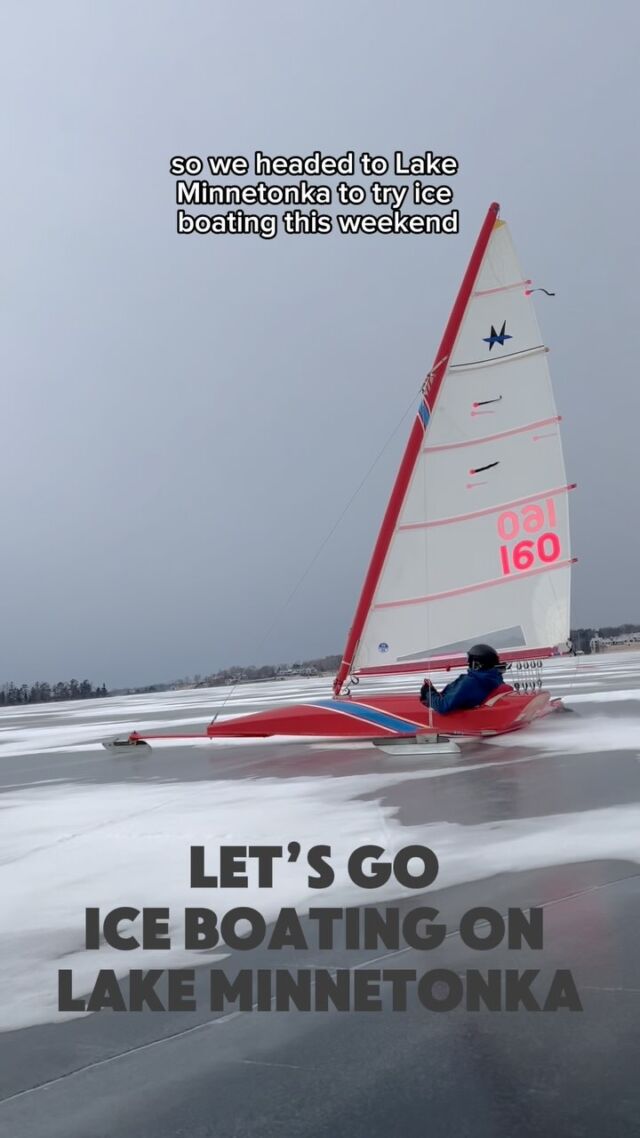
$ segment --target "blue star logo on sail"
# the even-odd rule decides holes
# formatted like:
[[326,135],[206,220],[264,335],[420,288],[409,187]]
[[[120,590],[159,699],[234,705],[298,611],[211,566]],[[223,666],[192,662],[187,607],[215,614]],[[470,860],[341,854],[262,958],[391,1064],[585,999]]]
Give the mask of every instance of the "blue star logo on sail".
[[378,646],[378,650],[382,653],[386,653],[389,649],[389,645],[385,642],[381,642]]
[[500,332],[496,332],[495,328],[492,323],[489,337],[482,338],[489,346],[489,351],[496,343],[503,347],[506,340],[513,338],[512,336],[506,333],[506,320],[504,320]]

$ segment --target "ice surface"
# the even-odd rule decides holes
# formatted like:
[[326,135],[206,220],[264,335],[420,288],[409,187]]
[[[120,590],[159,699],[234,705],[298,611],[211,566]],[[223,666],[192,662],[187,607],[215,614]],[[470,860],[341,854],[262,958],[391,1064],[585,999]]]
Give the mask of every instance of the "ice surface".
[[627,701],[631,700],[636,701],[640,700],[640,688],[628,688],[628,689],[604,691],[599,691],[588,693],[570,694],[564,697],[564,702],[570,706],[575,703],[586,702],[612,702]]
[[[22,754],[41,753],[74,749],[86,750],[93,743],[96,749],[100,747],[103,740],[127,733],[121,722],[104,720],[98,724],[82,724],[68,723],[58,726],[40,726],[34,725],[17,729],[0,729],[0,758],[17,756]],[[212,716],[172,719],[169,725],[165,719],[145,721],[145,731],[179,730],[183,727],[199,727],[202,732]]]
[[580,718],[578,713],[572,716],[554,713],[549,717],[537,722],[530,727],[518,731],[516,735],[508,735],[489,737],[484,742],[490,746],[503,747],[523,746],[558,753],[605,753],[617,750],[640,749],[640,715],[626,717],[592,716]]
[[[391,853],[415,841],[435,848],[441,864],[439,887],[477,880],[502,872],[601,858],[640,859],[640,805],[633,805],[532,819],[502,821],[465,826],[444,822],[408,827],[399,824],[393,807],[382,804],[377,794],[400,781],[451,776],[453,771],[412,771],[337,778],[273,779],[161,785],[54,786],[4,794],[0,854],[0,894],[3,900],[0,933],[0,1028],[4,1030],[66,1018],[56,1011],[57,969],[73,969],[75,994],[90,990],[99,968],[113,968],[121,976],[130,968],[194,966],[215,958],[180,949],[181,914],[184,907],[207,905],[221,913],[237,905],[257,907],[268,920],[282,905],[295,905],[301,913],[311,904],[372,904],[372,892],[355,889],[345,875],[348,854],[359,845],[373,842]],[[273,890],[245,889],[206,892],[189,888],[189,846],[204,845],[214,857],[219,844],[279,844],[296,839],[305,847],[330,843],[337,881],[324,895],[308,889],[303,863],[277,865]],[[172,933],[172,951],[83,950],[84,907],[97,906],[104,910],[123,905],[170,907]],[[408,893],[393,885],[376,891],[376,901]]]
[[[208,905],[222,912],[238,904],[256,906],[268,919],[283,905],[294,905],[302,912],[321,895],[308,889],[302,864],[278,866],[273,890],[250,889],[213,894],[189,889],[189,846],[200,843],[213,853],[224,844],[331,844],[338,881],[321,899],[328,905],[371,903],[373,894],[354,889],[344,871],[348,853],[357,845],[373,842],[392,852],[414,841],[434,847],[441,861],[440,886],[478,880],[500,873],[600,858],[640,859],[640,806],[633,804],[551,816],[462,825],[442,821],[408,827],[401,823],[394,807],[383,801],[386,790],[407,780],[429,780],[461,778],[470,770],[526,762],[555,762],[555,754],[601,754],[604,763],[615,750],[640,752],[640,716],[631,713],[603,714],[606,702],[639,700],[640,653],[579,663],[580,679],[588,673],[599,691],[568,694],[567,703],[576,705],[575,715],[554,715],[515,735],[487,740],[482,761],[412,767],[410,771],[390,770],[387,759],[372,773],[353,775],[158,783],[147,782],[80,785],[45,778],[25,789],[6,784],[0,799],[0,1026],[3,1030],[57,1020],[57,969],[72,968],[76,994],[89,990],[98,970],[190,966],[214,959],[179,949],[180,913],[188,905]],[[205,723],[214,713],[237,714],[260,703],[312,698],[326,692],[327,680],[244,686],[231,695],[224,689],[164,693],[35,709],[9,709],[0,715],[0,757],[65,749],[85,751],[100,745],[96,740],[134,728],[167,730]],[[114,907],[121,904],[170,907],[176,947],[168,952],[86,952],[83,947],[84,906]],[[570,693],[577,677],[566,661],[553,661],[548,670],[550,688]],[[390,887],[375,892],[376,902],[402,893]],[[517,747],[515,758],[499,749]]]

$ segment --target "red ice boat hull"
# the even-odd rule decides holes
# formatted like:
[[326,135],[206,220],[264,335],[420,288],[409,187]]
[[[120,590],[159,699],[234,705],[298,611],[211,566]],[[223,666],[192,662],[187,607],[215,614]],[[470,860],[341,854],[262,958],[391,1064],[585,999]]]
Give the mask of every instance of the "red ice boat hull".
[[478,708],[444,715],[429,712],[415,694],[383,694],[316,701],[312,703],[291,705],[212,723],[206,730],[210,738],[266,738],[272,736],[284,736],[344,739],[403,738],[427,734],[474,737],[506,733],[520,729],[553,709],[553,703],[548,692],[522,693],[504,687]]

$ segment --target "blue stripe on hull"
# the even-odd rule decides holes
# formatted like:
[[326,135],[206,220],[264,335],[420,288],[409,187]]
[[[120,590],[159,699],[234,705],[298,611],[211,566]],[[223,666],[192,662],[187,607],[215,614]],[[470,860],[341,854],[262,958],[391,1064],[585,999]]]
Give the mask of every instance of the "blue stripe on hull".
[[384,728],[400,734],[415,735],[420,728],[418,723],[413,724],[406,720],[369,707],[364,707],[358,704],[343,700],[330,700],[314,701],[314,706],[321,707],[340,712],[353,717],[358,718],[375,726]]

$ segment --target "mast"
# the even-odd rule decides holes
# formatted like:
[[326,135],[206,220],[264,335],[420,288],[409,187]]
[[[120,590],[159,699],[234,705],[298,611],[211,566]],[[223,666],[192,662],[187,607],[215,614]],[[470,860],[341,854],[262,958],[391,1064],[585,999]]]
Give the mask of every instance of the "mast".
[[455,343],[500,209],[499,204],[494,202],[489,207],[472,253],[431,370],[428,374],[423,387],[423,395],[396,478],[379,532],[333,687],[335,695],[339,695],[351,668],[362,630],[370,608],[415,464],[421,449],[425,430],[440,390]]

